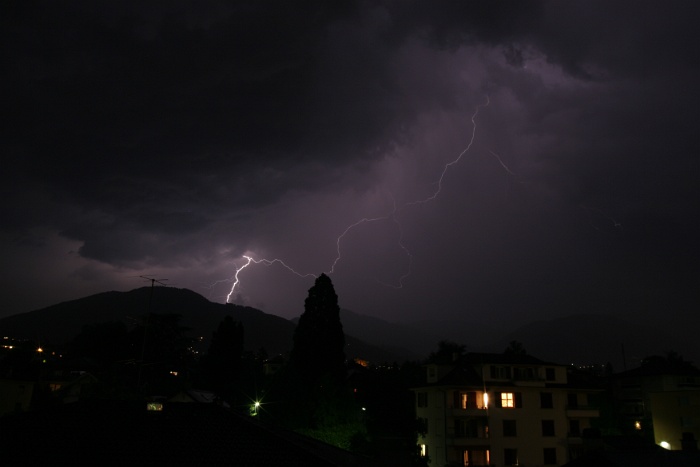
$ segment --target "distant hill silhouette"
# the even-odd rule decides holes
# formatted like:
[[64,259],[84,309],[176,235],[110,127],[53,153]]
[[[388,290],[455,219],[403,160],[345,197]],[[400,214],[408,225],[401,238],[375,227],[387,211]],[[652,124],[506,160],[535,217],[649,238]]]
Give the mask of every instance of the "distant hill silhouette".
[[[285,354],[291,350],[293,333],[296,326],[292,321],[273,315],[267,314],[255,308],[231,304],[215,303],[190,290],[167,287],[144,287],[125,292],[106,292],[50,306],[45,308],[0,319],[0,335],[29,339],[58,345],[66,343],[78,334],[85,325],[114,321],[120,321],[130,325],[137,323],[150,312],[161,314],[170,313],[182,315],[181,325],[190,329],[190,337],[203,337],[205,341],[202,350],[206,350],[208,341],[220,322],[228,315],[243,324],[245,332],[245,349],[254,351],[264,347],[269,355]],[[358,356],[374,361],[385,361],[404,360],[404,356],[361,341],[351,336],[346,336],[348,357]]]
[[[542,359],[562,363],[612,363],[615,371],[623,371],[623,344],[627,368],[638,366],[641,358],[673,350],[696,364],[700,363],[700,348],[697,344],[697,327],[647,317],[606,313],[579,314],[535,322],[512,329],[490,323],[465,320],[424,320],[412,323],[395,323],[341,309],[341,320],[346,337],[346,356],[358,356],[378,363],[411,360],[421,360],[437,349],[439,340],[450,340],[464,345],[471,351],[502,352],[512,339],[521,342],[528,353]],[[84,325],[110,321],[121,321],[131,326],[147,314],[150,299],[152,313],[180,313],[182,325],[191,329],[190,336],[205,338],[204,351],[213,332],[227,314],[245,325],[245,350],[256,351],[264,346],[269,355],[285,354],[291,350],[293,334],[296,324],[292,321],[245,306],[215,303],[190,290],[167,287],[144,287],[127,292],[107,292],[0,319],[0,335],[32,339],[45,343],[62,344],[76,336]]]
[[697,329],[684,329],[673,322],[674,331],[660,319],[652,322],[631,316],[592,313],[575,315],[527,324],[508,334],[500,343],[502,350],[510,340],[516,340],[522,343],[529,353],[543,359],[563,363],[612,363],[614,371],[622,371],[626,365],[627,369],[639,366],[641,359],[650,355],[663,355],[672,349],[697,365],[700,351],[697,341]]
[[344,330],[348,334],[357,336],[365,342],[378,344],[378,343],[397,354],[405,356],[412,360],[422,360],[432,351],[436,349],[439,341],[446,338],[429,330],[417,328],[407,324],[393,323],[377,318],[364,315],[347,310],[341,309],[340,315]]

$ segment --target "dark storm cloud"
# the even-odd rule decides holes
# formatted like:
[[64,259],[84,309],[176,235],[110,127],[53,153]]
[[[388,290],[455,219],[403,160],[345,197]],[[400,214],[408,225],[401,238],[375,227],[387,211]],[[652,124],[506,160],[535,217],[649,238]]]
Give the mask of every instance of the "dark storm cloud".
[[[9,120],[3,139],[3,233],[14,240],[13,262],[34,243],[62,255],[76,280],[98,269],[101,276],[158,267],[186,287],[231,275],[231,263],[247,252],[283,257],[316,273],[332,264],[338,234],[361,217],[387,216],[393,206],[433,195],[441,169],[466,147],[475,106],[492,102],[478,114],[475,147],[448,174],[437,202],[399,211],[401,229],[391,222],[372,222],[345,237],[336,286],[359,311],[417,313],[431,307],[457,313],[468,303],[480,310],[557,308],[576,302],[582,307],[612,294],[616,284],[629,288],[697,279],[696,251],[688,252],[697,233],[698,166],[696,129],[698,94],[697,7],[694,3],[624,2],[365,1],[351,2],[175,2],[160,5],[142,2],[5,2],[2,15],[4,103]],[[407,255],[396,243],[399,234],[410,248],[415,282],[401,290],[386,288],[405,272]]]

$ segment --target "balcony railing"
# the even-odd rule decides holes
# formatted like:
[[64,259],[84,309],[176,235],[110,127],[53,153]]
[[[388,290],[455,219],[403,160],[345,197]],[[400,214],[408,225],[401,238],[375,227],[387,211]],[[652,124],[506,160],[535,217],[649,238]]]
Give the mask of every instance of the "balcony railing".
[[599,408],[595,406],[579,405],[570,405],[566,406],[566,416],[573,417],[580,417],[584,418],[591,417],[599,417],[600,412]]
[[453,411],[452,415],[459,417],[487,417],[488,413],[485,407],[469,407],[465,408],[457,407],[453,407]]

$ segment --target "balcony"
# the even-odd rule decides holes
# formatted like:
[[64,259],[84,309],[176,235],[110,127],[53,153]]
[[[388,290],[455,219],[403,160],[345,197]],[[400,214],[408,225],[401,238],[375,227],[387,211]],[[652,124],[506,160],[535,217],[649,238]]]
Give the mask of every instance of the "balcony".
[[448,429],[446,439],[446,444],[453,446],[480,447],[488,449],[489,445],[489,437],[488,428],[485,426],[478,426],[463,430]]
[[489,448],[490,446],[488,438],[477,438],[455,437],[447,437],[445,441],[447,446],[453,446],[463,448]]
[[591,406],[575,405],[577,406],[566,406],[566,413],[567,417],[574,418],[597,418],[600,416],[600,412],[599,408]]
[[486,408],[480,407],[470,407],[466,408],[453,408],[451,415],[454,417],[487,417],[488,415]]

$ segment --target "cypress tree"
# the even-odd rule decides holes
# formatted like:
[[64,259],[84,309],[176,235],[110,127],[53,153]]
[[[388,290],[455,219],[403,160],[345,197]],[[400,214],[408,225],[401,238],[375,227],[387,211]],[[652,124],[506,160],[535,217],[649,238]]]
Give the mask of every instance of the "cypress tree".
[[321,274],[316,280],[314,286],[309,289],[309,294],[305,301],[305,311],[301,316],[294,334],[294,344],[291,355],[291,362],[308,385],[312,385],[324,378],[329,378],[333,381],[337,382],[341,381],[345,374],[345,340],[342,325],[340,321],[338,299],[331,280],[327,275]]

